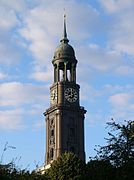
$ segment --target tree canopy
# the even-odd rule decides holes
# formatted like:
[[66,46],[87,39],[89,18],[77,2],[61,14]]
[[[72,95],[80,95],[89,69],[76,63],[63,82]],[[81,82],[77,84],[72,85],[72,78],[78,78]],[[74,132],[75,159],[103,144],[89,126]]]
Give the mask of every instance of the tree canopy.
[[79,159],[76,155],[70,152],[69,153],[65,153],[58,157],[58,159],[52,163],[51,167],[48,171],[48,176],[49,174],[50,179],[55,180],[63,180],[80,179],[85,175],[86,165],[83,161]]
[[114,133],[108,132],[109,138],[105,138],[107,142],[107,145],[105,146],[98,146],[100,147],[99,150],[95,150],[97,151],[97,155],[96,158],[104,160],[109,160],[114,166],[119,167],[130,163],[134,163],[134,124],[132,121],[128,121],[124,122],[127,124],[121,124],[117,123],[114,121],[107,123],[108,127],[112,128],[111,129],[111,131],[117,132],[115,133]]
[[15,163],[12,162],[5,165],[0,164],[0,180],[114,180],[134,180],[134,121],[125,121],[124,124],[117,123],[114,121],[107,123],[107,124],[111,131],[108,133],[109,137],[105,138],[107,143],[105,146],[99,146],[98,150],[96,148],[97,154],[95,157],[91,158],[89,162],[86,164],[81,160],[74,154],[70,152],[68,154],[67,152],[58,157],[58,159],[54,161],[51,165],[50,169],[48,169],[44,175],[37,173],[33,172],[31,173],[25,169],[21,170],[20,168],[16,167]]

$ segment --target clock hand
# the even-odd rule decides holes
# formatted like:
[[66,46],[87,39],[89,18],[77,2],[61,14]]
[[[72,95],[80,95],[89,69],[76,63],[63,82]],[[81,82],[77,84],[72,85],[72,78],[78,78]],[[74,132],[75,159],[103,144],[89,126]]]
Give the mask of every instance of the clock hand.
[[71,88],[71,97],[73,97],[73,90]]

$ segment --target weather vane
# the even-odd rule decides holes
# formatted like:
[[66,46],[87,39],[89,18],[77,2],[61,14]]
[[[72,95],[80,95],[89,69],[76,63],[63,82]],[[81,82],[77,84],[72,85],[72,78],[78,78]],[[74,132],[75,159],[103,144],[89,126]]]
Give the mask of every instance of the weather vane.
[[64,19],[66,19],[66,9],[64,7]]

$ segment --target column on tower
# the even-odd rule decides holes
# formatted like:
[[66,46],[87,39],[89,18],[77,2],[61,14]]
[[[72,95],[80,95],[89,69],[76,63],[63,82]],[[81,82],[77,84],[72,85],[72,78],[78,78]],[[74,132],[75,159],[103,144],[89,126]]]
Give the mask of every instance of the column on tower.
[[64,62],[64,81],[67,81],[68,80],[67,73],[67,62]]
[[54,68],[54,84],[57,80],[56,76],[57,72],[57,65],[55,63]]
[[76,82],[76,64],[72,63],[71,65],[70,74],[70,81],[72,82]]
[[56,115],[56,119],[57,127],[58,131],[55,132],[57,133],[56,136],[57,140],[56,145],[57,146],[56,149],[56,157],[57,155],[56,159],[60,154],[61,156],[61,147],[62,149],[61,140],[62,133],[61,130],[61,124],[62,122],[61,121],[62,115],[60,111],[58,110]]
[[57,67],[57,82],[60,81],[60,64],[58,62]]
[[46,116],[46,155],[45,160],[46,158],[46,164],[50,163],[49,162],[49,152],[48,154],[49,150],[49,144],[48,143],[49,139],[48,132],[49,134],[48,129],[48,124],[49,118],[50,117]]

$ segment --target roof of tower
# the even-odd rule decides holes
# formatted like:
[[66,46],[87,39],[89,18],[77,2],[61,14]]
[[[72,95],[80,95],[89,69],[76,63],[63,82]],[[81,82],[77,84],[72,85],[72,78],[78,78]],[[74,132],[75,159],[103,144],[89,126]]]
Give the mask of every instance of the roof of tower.
[[54,59],[58,59],[64,57],[69,57],[74,59],[75,58],[75,54],[74,50],[72,46],[68,44],[69,41],[67,37],[66,26],[66,15],[64,15],[64,23],[63,36],[61,40],[60,39],[60,44],[56,49],[54,55]]

